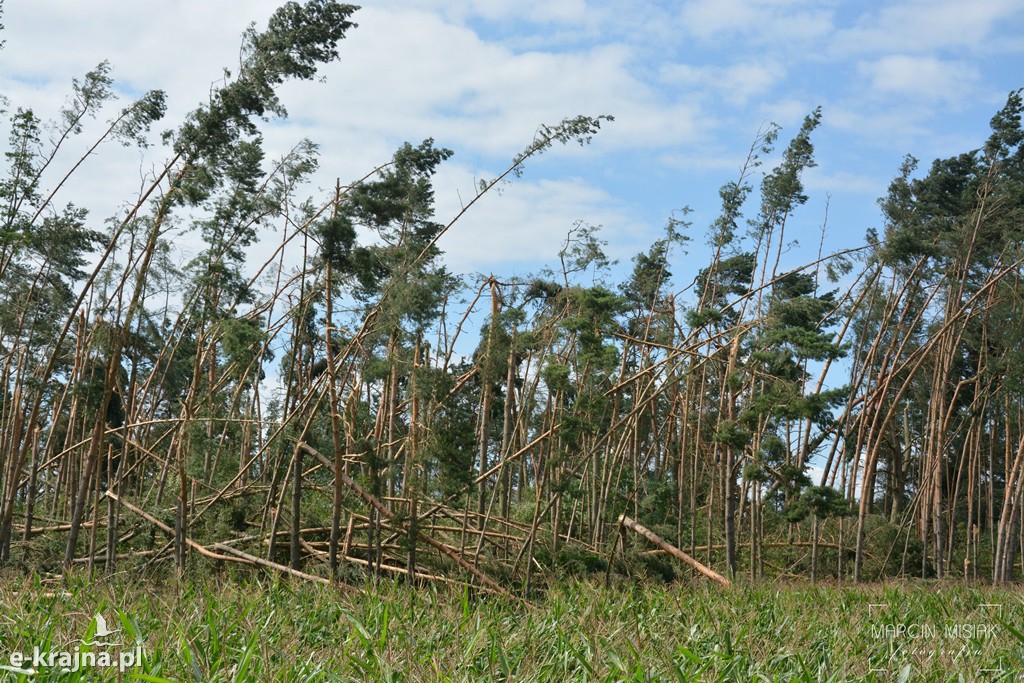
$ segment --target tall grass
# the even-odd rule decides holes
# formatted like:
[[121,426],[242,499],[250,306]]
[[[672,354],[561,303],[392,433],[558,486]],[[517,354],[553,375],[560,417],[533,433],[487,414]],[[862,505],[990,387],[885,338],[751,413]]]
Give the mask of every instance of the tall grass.
[[[721,591],[704,586],[602,588],[587,584],[565,584],[531,606],[456,590],[413,589],[385,582],[356,595],[338,593],[328,587],[236,577],[165,583],[162,587],[125,582],[55,586],[20,579],[6,582],[0,602],[3,613],[0,646],[4,681],[365,681],[694,681],[770,681],[1013,680],[1024,667],[1024,598],[1013,591],[951,585],[912,584],[854,588],[762,585]],[[10,652],[68,648],[93,638],[97,611],[104,615],[122,644],[140,643],[144,660],[119,677],[116,668],[63,673],[54,667],[31,676],[10,670]],[[963,624],[983,625],[983,633],[964,633]],[[960,633],[946,630],[960,624]]]

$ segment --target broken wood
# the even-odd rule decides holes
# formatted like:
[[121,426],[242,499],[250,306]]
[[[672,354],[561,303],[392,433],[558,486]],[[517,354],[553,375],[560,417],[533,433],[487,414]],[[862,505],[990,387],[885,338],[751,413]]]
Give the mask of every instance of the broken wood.
[[[347,486],[352,489],[365,501],[378,511],[385,520],[392,521],[395,514],[379,499],[367,491],[353,479],[343,472],[336,472],[332,462],[322,454],[306,442],[298,442],[298,447],[304,450],[322,463],[336,475]],[[500,585],[491,579],[470,563],[457,552],[426,533],[418,530],[417,537],[421,539],[439,551],[453,560],[461,567],[473,575],[485,585],[500,594],[511,597],[515,597]]]
[[[130,503],[111,491],[107,490],[105,495],[116,502],[120,502],[123,507],[158,527],[159,529],[173,538],[175,533],[173,529],[156,518]],[[215,553],[198,543],[186,537],[185,540],[186,544],[208,558],[225,561],[231,561],[233,558],[225,556]]]
[[[313,575],[258,557],[254,556],[222,543],[213,543],[211,547],[227,555],[219,554],[194,541],[186,536],[184,540],[187,545],[208,558],[258,566],[270,569],[306,580],[332,585],[329,579]],[[105,495],[115,501],[119,501],[122,506],[156,526],[169,535],[173,537],[174,533],[173,529],[156,518],[108,490]],[[349,590],[358,590],[350,586],[344,587]]]
[[689,555],[664,540],[652,531],[625,515],[620,515],[619,524],[637,533],[677,558],[681,560],[709,578],[723,586],[727,587],[731,585],[729,580],[693,558]]
[[[813,546],[813,543],[806,541],[794,541],[792,542],[779,542],[765,543],[760,547],[769,548],[809,548]],[[854,547],[825,542],[819,542],[818,547],[821,548],[840,550],[850,553],[854,553],[855,549]],[[665,553],[666,551],[662,549],[644,551],[643,555],[653,555]],[[705,545],[703,546],[697,546],[690,549],[698,552],[706,552],[710,548]],[[712,551],[721,551],[726,547],[721,544],[710,546]],[[873,556],[865,552],[865,557],[871,557]]]
[[[470,584],[443,576],[434,575],[416,571],[415,578],[419,579],[439,582],[457,586],[469,586]],[[380,570],[402,575],[407,577],[409,572],[407,567],[398,567],[382,563],[378,566]],[[344,561],[364,566],[369,566],[371,562],[357,557],[345,556]],[[490,593],[495,592],[491,588],[477,586],[475,589]]]
[[[152,557],[161,553],[162,551],[158,549],[152,550],[143,550],[126,553],[117,554],[115,558],[116,561],[128,560],[138,558]],[[88,556],[74,558],[73,563],[78,564],[86,564],[91,561],[97,564],[103,564],[108,563],[108,558],[104,550],[104,554],[97,554],[91,558]]]

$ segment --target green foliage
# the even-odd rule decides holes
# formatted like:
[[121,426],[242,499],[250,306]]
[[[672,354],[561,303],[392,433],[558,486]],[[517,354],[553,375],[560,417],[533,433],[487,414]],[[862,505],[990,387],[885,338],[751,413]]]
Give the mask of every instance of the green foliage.
[[[338,208],[338,217],[332,225],[336,233],[323,244],[335,253],[329,255],[342,267],[340,275],[354,279],[353,296],[368,306],[378,306],[382,316],[382,329],[391,330],[398,326],[409,325],[415,330],[423,330],[438,314],[445,293],[456,286],[457,280],[434,262],[441,253],[434,244],[443,227],[433,220],[434,193],[431,179],[440,164],[451,156],[451,150],[435,147],[431,138],[414,147],[406,142],[393,156],[392,163],[381,171],[376,178],[361,182],[350,191]],[[364,247],[354,247],[349,241],[349,226],[360,226],[375,232],[381,241]]]
[[251,375],[253,367],[258,368],[258,379],[263,379],[262,360],[273,354],[268,350],[264,350],[267,339],[267,335],[260,321],[254,318],[227,318],[220,322],[221,335],[221,349],[224,359],[223,363],[228,372],[239,381]]
[[[588,145],[600,129],[602,124],[614,121],[614,117],[609,115],[600,115],[596,117],[582,116],[563,119],[560,123],[553,126],[543,124],[539,127],[532,143],[522,152],[513,159],[513,173],[519,178],[525,170],[524,161],[550,148],[556,143],[567,144],[571,142],[576,142],[581,146]],[[488,183],[482,180],[480,184],[483,189]]]
[[281,116],[287,115],[277,96],[275,87],[291,79],[310,80],[315,76],[318,65],[331,62],[338,57],[337,44],[354,24],[347,20],[358,8],[329,0],[309,0],[304,4],[289,1],[272,15],[264,32],[257,32],[253,26],[245,32],[240,71],[235,81],[217,91],[208,105],[197,109],[174,137],[175,150],[188,159],[206,158],[208,173],[197,172],[192,178],[195,183],[185,196],[194,202],[219,181],[219,175],[210,171],[218,166],[219,156],[228,151],[232,142],[243,136],[257,133],[251,117],[262,117],[269,112]]
[[342,274],[351,272],[355,269],[354,254],[356,239],[356,229],[349,217],[338,215],[318,222],[314,225],[314,232],[318,236],[321,247],[321,256],[325,263],[329,263],[333,269]]
[[723,419],[718,422],[716,433],[712,439],[716,442],[737,450],[744,448],[750,441],[752,436],[751,432],[732,420]]
[[[219,225],[216,219],[209,224],[215,235],[212,263],[220,258],[219,249],[230,246],[232,240],[222,233],[224,229],[242,229],[241,243],[251,239],[251,220],[238,220],[241,216],[253,213],[251,205],[235,206],[239,199],[253,194],[263,153],[258,129],[252,119],[271,113],[282,117],[286,115],[274,88],[290,79],[311,80],[319,65],[337,59],[337,44],[353,24],[347,20],[357,7],[326,0],[310,0],[305,4],[290,2],[278,9],[268,22],[267,30],[258,34],[253,26],[245,33],[240,71],[236,79],[214,92],[209,103],[195,110],[176,133],[167,132],[164,137],[172,140],[175,151],[185,163],[181,179],[171,200],[193,206],[203,203],[225,185],[229,189],[219,203],[218,212],[228,214],[229,226]],[[312,168],[305,164],[307,174]]]
[[772,123],[765,129],[759,132],[751,149],[741,180],[724,184],[719,192],[722,205],[722,211],[709,232],[709,244],[719,250],[733,242],[741,215],[743,205],[753,188],[748,181],[748,172],[760,166],[762,158],[771,153],[780,129],[777,124]]
[[27,110],[19,107],[11,120],[11,130],[9,134],[8,151],[4,153],[9,165],[7,173],[0,183],[0,197],[5,207],[3,243],[5,247],[15,241],[20,232],[15,231],[15,221],[23,204],[38,202],[38,187],[40,168],[42,164],[40,122],[31,109]]
[[280,84],[289,78],[312,80],[320,64],[326,64],[338,58],[337,45],[347,30],[357,26],[348,19],[359,7],[325,0],[310,0],[305,3],[288,2],[276,10],[269,21],[265,32],[257,34],[252,27],[245,33],[246,47],[243,51],[251,51],[251,59],[247,60],[248,72],[243,71],[243,75],[255,81],[254,87],[264,95],[272,91],[272,86]]
[[703,308],[693,312],[687,318],[692,329],[699,329],[707,325],[735,325],[738,321],[739,311],[732,305],[736,302],[729,300],[730,295],[742,297],[750,293],[757,258],[753,252],[740,252],[734,255],[721,260],[711,266],[701,269],[696,278],[697,294]]
[[786,512],[787,519],[792,522],[799,522],[811,515],[820,520],[854,514],[851,505],[838,490],[825,486],[809,486],[802,491],[797,499],[791,504]]
[[69,104],[61,110],[60,115],[63,120],[65,130],[72,134],[78,134],[82,132],[81,124],[83,116],[87,113],[94,112],[99,105],[114,97],[111,88],[113,81],[109,74],[111,65],[107,61],[103,61],[92,71],[85,74],[84,81],[73,79],[73,97],[69,99]]
[[566,365],[558,363],[550,363],[545,365],[542,371],[542,376],[549,389],[554,392],[571,390],[574,387],[570,381],[570,368]]
[[[1019,218],[1024,208],[1019,191],[1024,181],[1020,150],[1024,144],[1024,129],[1021,125],[1022,98],[1020,90],[1009,94],[1006,105],[991,119],[992,134],[982,149],[935,161],[924,178],[911,178],[918,161],[908,156],[884,198],[879,201],[887,220],[884,242],[880,245],[879,258],[886,264],[907,265],[921,258],[935,260],[933,267],[940,273],[965,256],[963,250],[971,243],[972,266],[979,269],[987,266],[990,259],[1001,253],[1002,246],[1020,237]],[[976,223],[981,232],[974,234],[973,218],[982,207],[988,207],[983,221]]]
[[580,365],[590,365],[593,372],[608,373],[613,369],[618,351],[607,341],[611,333],[618,329],[617,317],[625,310],[626,300],[600,285],[589,288],[572,287],[562,293],[566,300],[567,314],[559,324],[566,331],[575,335],[578,345],[577,357]]
[[[634,267],[631,276],[619,288],[624,298],[624,305],[627,309],[626,333],[636,336],[652,333],[657,340],[663,343],[671,341],[675,321],[669,317],[674,311],[669,306],[672,272],[668,269],[670,252],[673,245],[683,244],[690,239],[678,230],[689,227],[689,222],[673,218],[666,228],[666,237],[656,241],[646,253],[637,254],[633,259]],[[689,214],[689,208],[683,208],[683,215]]]
[[125,146],[133,145],[142,148],[148,147],[149,143],[146,136],[153,124],[163,118],[166,112],[166,94],[160,90],[153,90],[146,93],[138,100],[123,110],[113,127],[113,136]]
[[863,578],[867,581],[875,581],[895,577],[904,577],[921,576],[922,559],[925,554],[924,545],[918,535],[911,530],[890,523],[881,516],[870,516],[866,524],[866,544],[867,550],[864,561]]
[[800,177],[803,171],[816,165],[813,158],[814,147],[810,139],[811,133],[820,125],[822,116],[820,106],[805,118],[800,130],[790,143],[784,153],[782,163],[766,176],[761,187],[761,200],[762,204],[760,222],[762,228],[777,223],[799,206],[807,202],[808,197],[803,194],[803,187]]
[[472,487],[473,465],[476,452],[475,403],[470,395],[462,394],[447,398],[454,385],[453,376],[438,369],[422,368],[417,371],[417,387],[429,405],[433,406],[427,421],[428,429],[419,454],[420,459],[431,468],[437,468],[436,480],[439,496],[445,500],[456,499]]

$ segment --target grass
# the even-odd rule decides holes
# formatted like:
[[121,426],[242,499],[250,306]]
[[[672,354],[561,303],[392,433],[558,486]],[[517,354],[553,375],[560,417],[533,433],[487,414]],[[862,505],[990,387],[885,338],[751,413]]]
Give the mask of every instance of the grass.
[[[915,583],[862,587],[760,585],[718,590],[707,585],[599,587],[589,584],[561,585],[530,606],[492,597],[475,597],[459,590],[414,589],[387,582],[355,595],[320,586],[236,576],[153,583],[74,581],[54,587],[23,578],[5,579],[0,597],[0,663],[3,680],[18,681],[422,681],[778,681],[1017,680],[1015,672],[1024,671],[1024,597],[1015,591],[949,584]],[[105,616],[113,640],[130,650],[137,642],[143,661],[119,674],[116,666],[63,673],[56,666],[32,675],[12,671],[10,653],[69,649],[94,640],[97,611]]]

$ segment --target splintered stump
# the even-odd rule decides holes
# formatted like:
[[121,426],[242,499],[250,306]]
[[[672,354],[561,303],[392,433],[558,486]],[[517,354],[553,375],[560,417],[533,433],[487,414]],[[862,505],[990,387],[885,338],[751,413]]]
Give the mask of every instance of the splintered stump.
[[619,524],[637,533],[667,552],[689,565],[707,577],[723,586],[727,587],[731,585],[729,580],[701,563],[686,553],[667,542],[659,536],[639,523],[625,515],[620,515]]

